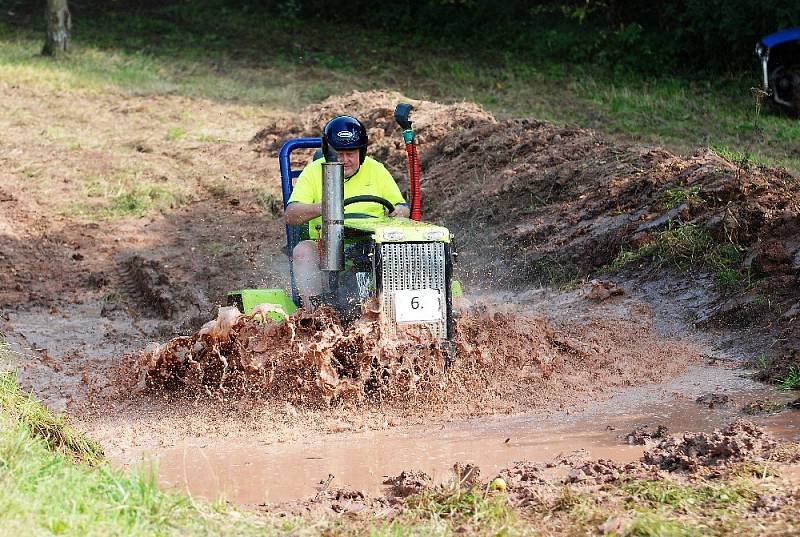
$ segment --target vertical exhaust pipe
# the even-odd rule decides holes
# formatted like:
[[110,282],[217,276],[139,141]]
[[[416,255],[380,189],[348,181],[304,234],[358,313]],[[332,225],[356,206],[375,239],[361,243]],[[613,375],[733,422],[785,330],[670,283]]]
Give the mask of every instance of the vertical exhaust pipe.
[[343,163],[337,162],[326,162],[322,164],[323,173],[322,182],[322,229],[323,249],[320,267],[323,271],[335,272],[344,271],[344,194],[343,190],[344,180]]

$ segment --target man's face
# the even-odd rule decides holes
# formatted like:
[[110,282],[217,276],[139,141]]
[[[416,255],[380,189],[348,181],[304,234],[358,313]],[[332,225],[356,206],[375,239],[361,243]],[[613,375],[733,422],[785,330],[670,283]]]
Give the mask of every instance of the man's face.
[[341,150],[337,152],[338,161],[343,163],[344,167],[344,178],[347,179],[356,174],[360,166],[360,152],[357,148],[356,150]]

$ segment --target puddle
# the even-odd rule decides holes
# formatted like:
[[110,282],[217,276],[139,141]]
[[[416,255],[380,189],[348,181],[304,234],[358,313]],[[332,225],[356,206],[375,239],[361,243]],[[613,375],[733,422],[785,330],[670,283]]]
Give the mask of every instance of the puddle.
[[162,452],[158,458],[160,478],[164,484],[173,485],[195,494],[213,498],[222,493],[229,499],[242,503],[279,502],[313,496],[330,473],[335,477],[331,486],[339,487],[345,485],[376,495],[382,494],[382,482],[386,477],[398,475],[402,470],[423,470],[437,482],[444,482],[452,477],[452,465],[456,462],[470,462],[479,466],[483,476],[491,476],[515,460],[547,461],[581,448],[586,449],[592,458],[609,458],[625,462],[637,459],[643,453],[643,446],[622,445],[613,432],[597,433],[583,433],[568,429],[538,429],[509,431],[507,436],[488,434],[482,431],[442,430],[425,434],[367,433],[317,444],[284,444],[276,446],[211,444],[203,446],[189,444]]
[[591,459],[605,458],[624,463],[638,459],[646,447],[625,444],[625,437],[637,425],[666,425],[671,432],[712,430],[740,416],[765,426],[776,438],[800,441],[800,412],[789,411],[773,416],[741,416],[739,410],[743,403],[768,396],[777,401],[782,395],[768,389],[758,388],[738,393],[731,404],[711,409],[695,403],[693,399],[663,400],[643,405],[640,399],[634,413],[622,397],[601,403],[594,410],[567,417],[562,413],[487,418],[443,425],[330,436],[323,441],[279,444],[243,443],[238,441],[190,442],[155,453],[161,484],[213,499],[223,495],[228,499],[245,504],[273,503],[313,497],[331,473],[334,477],[331,487],[347,486],[381,496],[385,477],[398,475],[402,470],[423,470],[439,483],[452,479],[452,465],[456,462],[478,464],[483,478],[489,478],[515,461],[546,462],[580,449],[586,450]]

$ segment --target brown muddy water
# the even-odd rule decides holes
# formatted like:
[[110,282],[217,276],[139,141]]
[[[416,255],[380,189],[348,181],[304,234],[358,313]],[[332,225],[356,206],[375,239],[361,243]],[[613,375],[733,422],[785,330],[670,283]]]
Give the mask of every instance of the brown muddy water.
[[[383,495],[383,480],[407,470],[422,470],[441,483],[451,480],[453,463],[471,463],[480,466],[482,478],[487,479],[515,461],[546,462],[559,459],[577,450],[584,450],[587,457],[629,462],[641,456],[644,446],[626,444],[626,436],[638,425],[667,426],[671,435],[686,431],[709,431],[741,417],[762,425],[779,439],[800,441],[800,411],[789,411],[767,416],[746,416],[740,411],[745,404],[760,398],[785,403],[792,396],[747,380],[737,371],[704,368],[695,370],[669,383],[626,390],[579,411],[553,411],[510,416],[491,417],[419,427],[397,428],[359,433],[331,434],[323,440],[270,444],[232,439],[208,441],[193,439],[163,450],[137,455],[157,464],[161,485],[209,498],[223,497],[244,504],[276,503],[313,497],[325,481],[332,488],[347,486],[375,495]],[[696,396],[711,392],[729,395],[731,402],[712,408],[695,402]]]

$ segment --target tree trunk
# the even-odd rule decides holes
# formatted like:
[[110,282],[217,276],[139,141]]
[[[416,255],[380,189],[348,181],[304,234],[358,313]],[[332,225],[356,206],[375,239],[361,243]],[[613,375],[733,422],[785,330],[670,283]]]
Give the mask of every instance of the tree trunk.
[[46,18],[47,24],[47,30],[45,43],[42,52],[43,55],[55,56],[61,53],[68,51],[70,34],[72,25],[71,20],[71,15],[67,4],[67,0],[47,0]]

